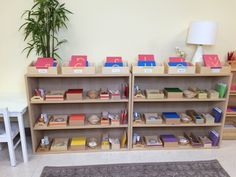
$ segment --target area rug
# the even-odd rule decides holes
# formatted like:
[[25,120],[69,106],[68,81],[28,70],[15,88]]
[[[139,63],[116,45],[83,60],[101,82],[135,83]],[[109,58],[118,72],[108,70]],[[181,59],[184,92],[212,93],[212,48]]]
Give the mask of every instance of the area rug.
[[203,161],[181,162],[171,162],[149,163],[141,163],[121,164],[103,165],[81,166],[56,167],[44,167],[42,172],[41,177],[230,177],[217,160],[211,160],[209,161]]

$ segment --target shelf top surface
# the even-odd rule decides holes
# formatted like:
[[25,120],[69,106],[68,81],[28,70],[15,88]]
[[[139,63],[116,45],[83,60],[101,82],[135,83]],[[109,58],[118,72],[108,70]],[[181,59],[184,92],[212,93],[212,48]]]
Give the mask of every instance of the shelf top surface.
[[99,73],[95,74],[80,74],[82,75],[76,74],[60,74],[56,75],[50,74],[27,74],[24,76],[31,78],[29,77],[38,78],[72,78],[70,77],[74,78],[78,78],[85,77],[89,78],[92,77],[90,78],[103,77],[129,77],[131,74],[130,73],[126,74],[106,74]]
[[219,74],[221,73],[217,74],[218,73],[210,74],[199,74],[195,73],[197,74],[133,74],[134,77],[224,77],[222,76],[227,77],[231,76],[231,73],[227,74]]

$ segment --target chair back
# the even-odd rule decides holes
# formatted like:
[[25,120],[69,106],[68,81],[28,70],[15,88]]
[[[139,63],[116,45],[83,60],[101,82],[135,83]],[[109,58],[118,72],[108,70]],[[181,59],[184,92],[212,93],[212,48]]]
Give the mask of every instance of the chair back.
[[10,138],[12,137],[11,133],[13,132],[10,131],[10,127],[11,127],[9,115],[8,108],[0,108],[0,113],[1,117],[3,117],[4,124],[5,128],[6,135],[9,139]]

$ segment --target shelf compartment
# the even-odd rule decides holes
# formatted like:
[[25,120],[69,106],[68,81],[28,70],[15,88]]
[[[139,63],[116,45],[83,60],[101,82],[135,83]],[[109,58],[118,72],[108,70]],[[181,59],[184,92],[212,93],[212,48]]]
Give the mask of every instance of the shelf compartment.
[[72,153],[80,153],[95,152],[114,152],[119,151],[117,152],[122,151],[128,151],[128,148],[121,148],[118,150],[111,150],[113,149],[108,150],[104,150],[99,147],[94,149],[88,147],[87,146],[85,150],[75,150],[59,151],[50,151],[42,152],[36,151],[37,154],[57,154]]
[[225,125],[223,131],[223,139],[228,140],[236,140],[236,121],[232,121],[232,122],[225,123]]

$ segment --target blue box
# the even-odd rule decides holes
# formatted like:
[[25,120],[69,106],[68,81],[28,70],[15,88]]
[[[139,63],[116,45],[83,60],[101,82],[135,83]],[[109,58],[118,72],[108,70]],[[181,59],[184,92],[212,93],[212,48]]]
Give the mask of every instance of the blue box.
[[154,61],[138,61],[138,66],[156,66],[156,62]]

